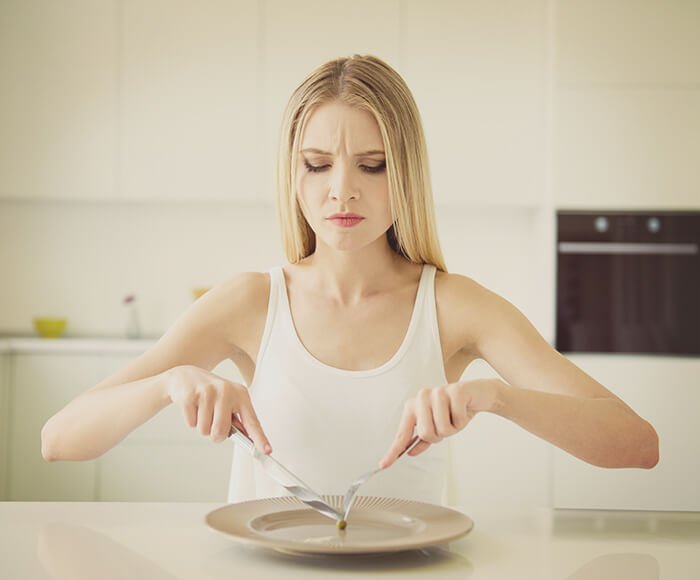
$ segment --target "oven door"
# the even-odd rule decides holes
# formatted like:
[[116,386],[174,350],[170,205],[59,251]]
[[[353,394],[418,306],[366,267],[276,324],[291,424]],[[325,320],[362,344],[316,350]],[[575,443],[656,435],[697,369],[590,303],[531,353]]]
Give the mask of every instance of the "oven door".
[[700,256],[697,243],[623,243],[611,241],[565,241],[558,244],[557,310],[556,347],[563,352],[654,353],[664,354],[700,355]]

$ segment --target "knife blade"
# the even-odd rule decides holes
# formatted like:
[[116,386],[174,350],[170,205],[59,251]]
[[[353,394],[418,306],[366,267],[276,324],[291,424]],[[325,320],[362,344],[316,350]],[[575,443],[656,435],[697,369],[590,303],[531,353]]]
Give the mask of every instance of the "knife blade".
[[271,456],[260,452],[250,438],[232,424],[229,435],[259,462],[266,474],[305,504],[322,514],[336,521],[340,521],[342,517],[339,511],[331,506],[317,493],[299,478]]

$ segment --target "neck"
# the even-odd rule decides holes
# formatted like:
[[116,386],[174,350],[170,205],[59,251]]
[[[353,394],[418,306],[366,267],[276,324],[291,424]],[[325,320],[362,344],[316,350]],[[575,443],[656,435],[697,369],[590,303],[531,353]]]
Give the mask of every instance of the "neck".
[[403,268],[408,262],[391,249],[385,237],[381,237],[373,244],[355,251],[339,251],[317,242],[316,251],[303,261],[306,267],[315,271],[316,280],[323,293],[342,304],[352,304],[394,285]]

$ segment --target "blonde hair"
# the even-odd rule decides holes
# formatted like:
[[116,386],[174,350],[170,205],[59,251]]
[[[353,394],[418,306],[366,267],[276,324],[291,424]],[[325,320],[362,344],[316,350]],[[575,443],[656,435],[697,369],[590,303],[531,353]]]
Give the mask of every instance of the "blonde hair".
[[386,235],[392,249],[412,262],[434,264],[439,270],[447,271],[438,240],[426,144],[418,108],[406,83],[396,71],[380,59],[369,55],[354,55],[349,58],[340,58],[324,63],[309,74],[292,94],[285,110],[281,126],[277,162],[277,205],[283,247],[289,263],[295,263],[315,252],[315,234],[303,215],[295,189],[302,130],[315,107],[328,102],[336,101],[370,112],[377,121],[384,144],[388,177],[390,205],[394,223]]

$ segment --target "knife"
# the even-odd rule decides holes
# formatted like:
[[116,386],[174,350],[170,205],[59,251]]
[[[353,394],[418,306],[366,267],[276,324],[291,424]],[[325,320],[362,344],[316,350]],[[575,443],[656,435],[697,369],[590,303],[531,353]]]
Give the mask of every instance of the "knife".
[[342,520],[342,514],[332,507],[305,483],[271,456],[261,453],[250,438],[232,424],[229,435],[256,459],[261,465],[264,471],[268,476],[290,492],[294,496],[307,505],[325,516],[337,521]]

